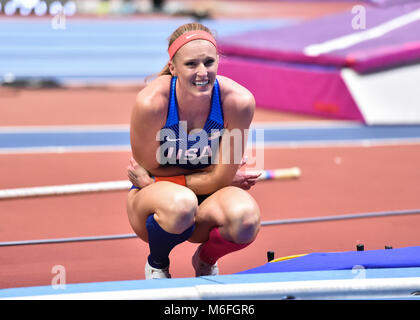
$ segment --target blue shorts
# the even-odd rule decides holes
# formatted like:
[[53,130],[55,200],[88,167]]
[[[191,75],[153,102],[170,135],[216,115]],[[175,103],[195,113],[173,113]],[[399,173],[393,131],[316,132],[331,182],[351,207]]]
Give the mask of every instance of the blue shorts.
[[[199,205],[206,199],[211,195],[209,194],[205,195],[196,195],[198,200],[198,205]],[[131,186],[130,190],[137,189],[139,190],[142,189],[134,185]]]

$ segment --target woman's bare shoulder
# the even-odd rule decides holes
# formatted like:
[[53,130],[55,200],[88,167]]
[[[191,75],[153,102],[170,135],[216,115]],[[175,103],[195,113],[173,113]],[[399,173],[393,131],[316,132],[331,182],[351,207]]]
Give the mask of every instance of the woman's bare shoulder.
[[169,96],[171,77],[170,75],[162,75],[154,79],[150,82],[143,88],[138,93],[137,97],[141,99],[152,98],[161,95],[165,96]]
[[136,101],[136,107],[139,108],[144,109],[144,111],[150,111],[157,112],[162,111],[162,109],[166,110],[167,105],[169,98],[171,75],[164,75],[158,77],[149,83],[137,94]]
[[222,102],[223,106],[227,109],[233,111],[234,113],[239,112],[245,112],[247,111],[253,113],[255,106],[255,99],[252,93],[246,88],[237,82],[227,77],[223,76],[217,76],[220,86]]

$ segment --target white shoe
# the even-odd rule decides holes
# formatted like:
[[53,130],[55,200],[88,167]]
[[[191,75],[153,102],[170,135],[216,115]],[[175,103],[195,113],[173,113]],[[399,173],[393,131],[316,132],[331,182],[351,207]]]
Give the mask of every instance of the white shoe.
[[202,276],[206,276],[219,275],[219,268],[218,270],[217,261],[214,265],[210,265],[201,260],[199,256],[200,248],[201,250],[202,245],[200,245],[197,249],[195,253],[192,258],[192,264],[195,271],[196,278],[197,277]]
[[145,279],[152,279],[171,278],[171,276],[169,272],[169,267],[162,269],[155,268],[151,266],[150,265],[147,261],[145,267]]

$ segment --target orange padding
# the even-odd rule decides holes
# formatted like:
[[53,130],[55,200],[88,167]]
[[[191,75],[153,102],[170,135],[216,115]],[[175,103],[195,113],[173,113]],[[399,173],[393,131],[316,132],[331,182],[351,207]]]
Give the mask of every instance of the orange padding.
[[160,181],[167,181],[171,182],[184,186],[186,186],[186,180],[184,175],[178,175],[180,176],[162,177],[155,177],[155,181],[157,182]]

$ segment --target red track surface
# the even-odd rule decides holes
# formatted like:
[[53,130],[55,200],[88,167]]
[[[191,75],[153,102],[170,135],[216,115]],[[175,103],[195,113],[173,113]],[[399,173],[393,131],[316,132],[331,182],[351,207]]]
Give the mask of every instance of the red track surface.
[[[420,145],[411,146],[265,149],[265,168],[300,166],[303,175],[299,180],[261,182],[250,191],[260,204],[263,221],[281,219],[420,208],[420,200],[418,196],[420,152]],[[66,269],[67,283],[144,279],[143,267],[148,253],[147,244],[137,239],[5,247],[0,247],[0,288],[45,285],[51,285],[53,265],[63,265]],[[381,249],[386,245],[401,247],[418,245],[420,216],[405,216],[374,218],[284,225],[263,227],[256,241],[245,249],[222,258],[219,264],[222,274],[234,273],[265,264],[267,250],[274,250],[277,257],[310,252],[345,251],[355,250],[356,244],[362,241],[367,249]],[[52,238],[108,235],[133,233],[127,219],[125,210],[126,192],[110,192],[105,193],[0,201],[0,242]],[[94,124],[128,124],[130,109],[136,92],[131,90],[104,91],[98,90],[48,90],[44,91],[20,91],[18,95],[1,99],[7,102],[0,112],[0,126]],[[8,188],[119,180],[126,179],[126,168],[130,152],[88,152],[84,153],[14,154],[0,155],[0,189]],[[185,243],[174,249],[171,255],[171,272],[174,277],[193,277],[190,259],[197,245]],[[308,117],[258,110],[254,121],[306,121]]]

